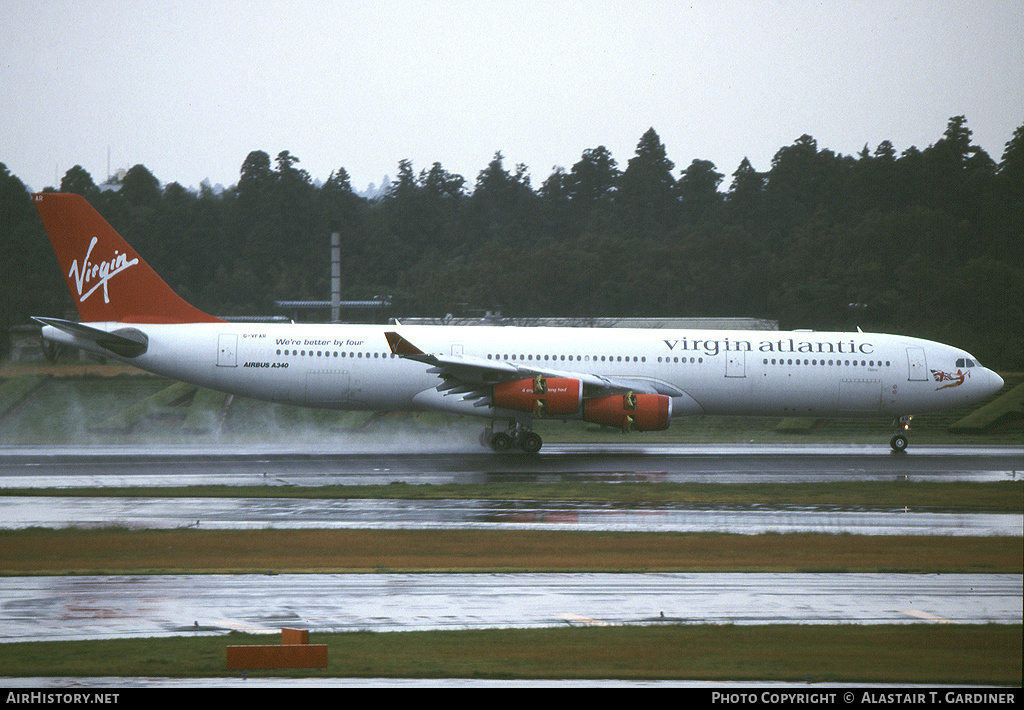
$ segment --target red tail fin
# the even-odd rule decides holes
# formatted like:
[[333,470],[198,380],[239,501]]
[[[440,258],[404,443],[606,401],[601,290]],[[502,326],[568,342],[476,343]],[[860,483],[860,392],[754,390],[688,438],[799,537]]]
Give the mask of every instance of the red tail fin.
[[215,322],[220,320],[197,309],[177,295],[83,197],[76,194],[39,193],[32,196],[52,244],[83,322],[183,323],[198,322]]

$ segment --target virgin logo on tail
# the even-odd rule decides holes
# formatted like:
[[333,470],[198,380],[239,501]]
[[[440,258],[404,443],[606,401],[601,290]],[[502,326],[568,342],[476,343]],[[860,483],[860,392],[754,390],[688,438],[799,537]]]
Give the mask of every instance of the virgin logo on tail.
[[[138,258],[134,258],[129,261],[126,254],[115,251],[114,259],[97,263],[90,261],[92,252],[98,241],[98,237],[92,237],[86,255],[81,262],[73,261],[67,278],[73,278],[80,298],[80,302],[84,302],[88,298],[99,288],[103,287],[104,302],[109,304],[108,282],[115,275],[139,263]],[[87,291],[83,291],[92,281],[96,281]]]

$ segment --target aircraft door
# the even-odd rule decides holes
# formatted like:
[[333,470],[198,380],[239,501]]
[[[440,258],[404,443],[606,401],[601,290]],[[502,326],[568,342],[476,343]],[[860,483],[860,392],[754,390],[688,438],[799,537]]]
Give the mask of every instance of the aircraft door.
[[737,378],[745,378],[745,351],[727,351],[726,377]]
[[217,367],[237,367],[237,334],[229,333],[220,333],[218,339],[218,344]]
[[924,381],[928,380],[925,352],[923,348],[907,348],[907,352],[909,372],[908,380],[913,381]]

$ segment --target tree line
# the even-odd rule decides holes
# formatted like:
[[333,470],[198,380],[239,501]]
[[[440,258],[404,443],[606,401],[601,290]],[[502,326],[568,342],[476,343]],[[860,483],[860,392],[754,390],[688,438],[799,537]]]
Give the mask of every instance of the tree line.
[[[397,316],[460,314],[493,309],[515,317],[653,317],[738,316],[777,319],[783,328],[879,330],[936,339],[966,348],[988,365],[1024,370],[1024,125],[1016,130],[998,163],[972,141],[965,117],[956,116],[932,146],[897,152],[889,140],[853,155],[836,154],[807,134],[778,150],[765,170],[744,159],[728,180],[711,161],[697,159],[678,170],[653,127],[644,134],[624,166],[603,146],[587,149],[570,169],[556,168],[537,186],[524,164],[509,168],[500,151],[471,183],[437,163],[419,170],[405,159],[381,198],[367,199],[354,192],[345,168],[337,168],[324,183],[315,182],[292,153],[251,152],[242,163],[237,184],[219,193],[204,185],[196,192],[174,182],[164,185],[142,164],[131,168],[112,184],[98,185],[80,165],[66,172],[58,190],[84,195],[177,292],[203,310],[220,315],[271,315],[275,300],[321,300],[329,297],[329,234],[342,233],[342,299],[358,300],[389,294]],[[73,308],[25,186],[0,163],[0,338],[31,315],[64,315]]]

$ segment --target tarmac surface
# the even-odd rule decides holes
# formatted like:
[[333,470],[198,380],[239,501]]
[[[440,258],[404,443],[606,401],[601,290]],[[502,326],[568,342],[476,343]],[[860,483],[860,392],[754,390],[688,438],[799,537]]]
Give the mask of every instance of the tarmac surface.
[[1022,576],[1016,575],[966,574],[769,574],[759,573],[545,574],[306,574],[65,576],[4,578],[3,602],[0,606],[0,641],[86,639],[223,634],[232,631],[278,634],[283,627],[308,629],[312,632],[383,631],[630,624],[909,623],[1021,623]]
[[712,532],[750,534],[802,532],[871,535],[997,535],[1022,537],[1023,514],[946,512],[903,508],[849,510],[833,506],[751,506],[637,505],[585,503],[566,501],[437,500],[254,498],[156,498],[38,497],[0,497],[0,528],[123,527],[139,529],[201,528],[206,529],[286,529],[309,528],[336,529],[516,529],[637,532]]
[[[786,574],[510,574],[168,575],[8,577],[0,584],[0,641],[223,633],[232,630],[278,632],[284,625],[321,631],[638,623],[1022,623],[1022,575]],[[740,445],[705,447],[547,447],[541,456],[461,454],[397,455],[374,452],[251,451],[216,449],[160,451],[104,447],[55,452],[21,447],[0,447],[0,488],[209,484],[286,486],[402,482],[412,483],[517,480],[691,480],[736,481],[847,480],[1016,480],[1024,469],[1024,450],[1013,447],[920,447],[896,456],[878,447],[748,447]],[[752,533],[806,529],[824,532],[1022,535],[1021,516],[944,515],[905,510],[731,509],[715,505],[699,509],[589,507],[570,502],[554,507],[486,501],[295,501],[288,499],[171,499],[154,497],[131,499],[45,498],[31,495],[0,497],[0,527],[87,525],[258,527],[514,526],[622,530],[721,530]]]
[[[28,447],[0,448],[0,488],[145,487],[208,485],[279,487],[372,484],[480,483],[514,481],[625,481],[762,482],[928,480],[984,481],[1017,480],[1024,472],[1024,450],[1010,447],[922,447],[898,456],[875,447],[634,445],[590,447],[555,444],[539,456],[468,453],[402,454],[269,449],[257,451],[219,447],[161,450],[131,447],[104,447],[51,450]],[[124,526],[138,528],[472,528],[761,533],[770,532],[823,532],[856,534],[991,535],[1022,536],[1023,515],[903,509],[847,509],[831,506],[726,506],[593,504],[567,501],[440,500],[436,501],[269,498],[43,497],[26,495],[0,497],[0,528]]]
[[390,483],[482,483],[509,480],[557,480],[736,482],[788,482],[848,480],[959,480],[982,481],[1016,480],[1024,476],[1024,447],[913,446],[904,454],[893,454],[886,445],[657,445],[635,443],[616,445],[547,444],[539,455],[485,453],[459,450],[399,453],[376,450],[338,451],[320,444],[293,448],[236,446],[178,447],[105,446],[61,448],[22,446],[0,447],[0,487],[247,485],[360,485]]

